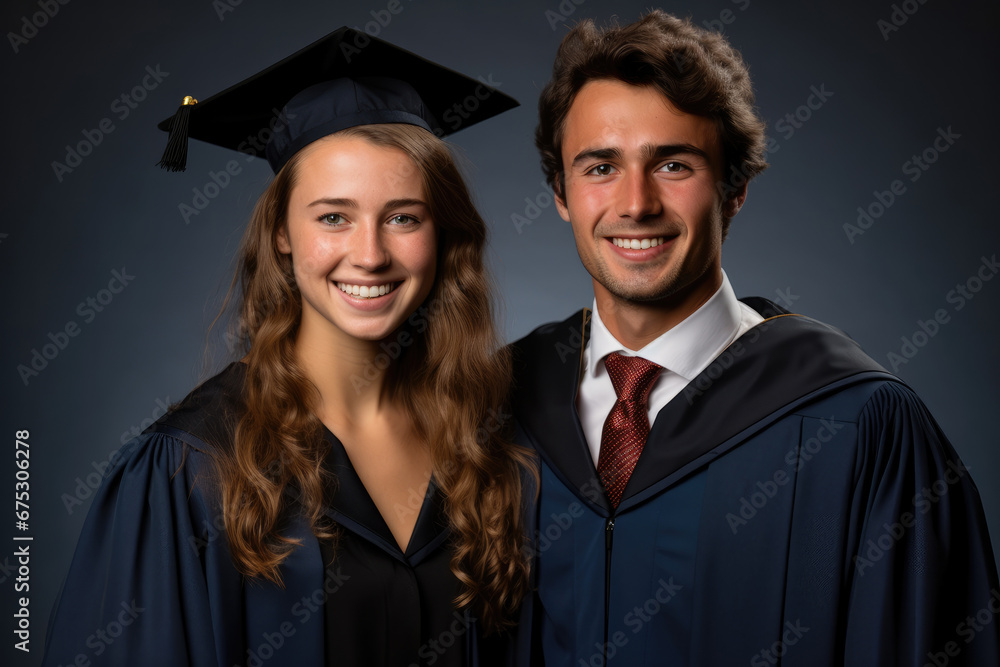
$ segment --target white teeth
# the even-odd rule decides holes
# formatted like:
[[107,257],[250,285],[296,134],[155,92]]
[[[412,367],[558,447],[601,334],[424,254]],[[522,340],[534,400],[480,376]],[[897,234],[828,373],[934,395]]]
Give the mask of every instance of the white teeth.
[[360,298],[376,298],[384,295],[392,291],[394,287],[393,283],[389,283],[377,286],[359,286],[341,282],[336,284],[339,289],[348,294]]
[[612,240],[615,245],[627,249],[646,249],[657,246],[665,242],[663,237],[637,239],[633,239],[614,237]]

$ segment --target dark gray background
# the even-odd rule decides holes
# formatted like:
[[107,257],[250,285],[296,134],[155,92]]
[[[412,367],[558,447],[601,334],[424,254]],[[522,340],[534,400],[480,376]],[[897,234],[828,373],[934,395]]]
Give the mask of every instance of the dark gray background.
[[[39,662],[47,617],[90,501],[67,510],[64,500],[122,443],[123,433],[160,415],[158,404],[177,401],[223,358],[205,363],[206,331],[232,276],[233,254],[253,203],[271,174],[262,159],[249,164],[187,225],[177,209],[234,157],[222,150],[192,141],[188,172],[171,175],[154,167],[166,140],[154,123],[172,114],[182,95],[209,96],[342,25],[364,28],[387,0],[353,2],[240,0],[219,16],[223,0],[125,2],[71,0],[15,53],[8,38],[0,48],[4,71],[5,213],[0,224],[0,262],[6,297],[2,347],[4,452],[0,487],[7,513],[0,524],[0,567],[9,567],[13,547],[14,432],[31,430],[31,655],[12,650],[13,574],[0,569],[2,663],[33,666]],[[994,417],[998,408],[996,333],[1000,280],[990,281],[959,311],[946,295],[1000,250],[994,203],[996,79],[996,3],[906,2],[915,13],[885,40],[876,22],[893,14],[891,2],[808,3],[718,0],[693,4],[667,3],[663,8],[704,21],[732,19],[724,30],[750,63],[761,111],[779,145],[769,170],[756,182],[724,248],[724,265],[738,294],[790,300],[792,309],[842,327],[881,363],[940,308],[951,318],[898,373],[921,394],[979,483],[993,536],[1000,534],[1000,462]],[[509,340],[591,303],[590,279],[579,264],[569,227],[550,205],[532,142],[537,98],[566,25],[582,17],[636,19],[646,3],[601,0],[497,3],[485,6],[435,0],[400,0],[402,9],[378,35],[467,74],[488,77],[523,103],[521,108],[455,136],[483,212],[492,223],[493,262],[506,307],[505,326]],[[843,228],[898,178],[907,189],[852,245]],[[116,128],[59,182],[51,165],[108,116]],[[16,370],[72,320],[81,330],[26,386]],[[939,128],[950,128],[961,137],[914,183],[902,172],[904,162],[932,145]],[[77,305],[106,287],[112,271],[124,268],[135,279],[88,323]],[[143,81],[147,65],[170,74],[123,120],[111,102]],[[834,93],[792,136],[777,122],[806,102],[812,85]],[[40,11],[38,1],[15,0],[0,11],[2,31],[22,31],[22,18]],[[538,217],[517,229],[512,215]]]

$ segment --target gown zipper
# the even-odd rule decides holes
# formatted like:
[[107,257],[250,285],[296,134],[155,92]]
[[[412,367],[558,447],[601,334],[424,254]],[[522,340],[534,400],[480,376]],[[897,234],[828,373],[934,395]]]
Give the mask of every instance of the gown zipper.
[[602,664],[606,667],[607,663],[610,603],[611,563],[611,558],[613,539],[613,534],[615,522],[613,517],[606,519],[605,543],[606,551],[605,582],[605,598],[604,621],[603,663]]

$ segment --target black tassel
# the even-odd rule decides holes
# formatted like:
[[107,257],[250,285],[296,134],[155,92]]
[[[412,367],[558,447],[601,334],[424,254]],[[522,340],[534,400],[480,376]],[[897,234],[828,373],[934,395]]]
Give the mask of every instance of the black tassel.
[[189,116],[193,106],[197,104],[197,100],[190,96],[186,96],[172,120],[166,148],[157,166],[170,171],[184,171],[186,167],[188,143]]

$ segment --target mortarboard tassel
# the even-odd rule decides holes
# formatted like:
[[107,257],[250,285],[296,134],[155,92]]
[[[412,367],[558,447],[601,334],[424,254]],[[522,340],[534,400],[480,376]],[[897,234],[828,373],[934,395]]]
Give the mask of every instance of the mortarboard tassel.
[[171,123],[167,144],[158,166],[169,171],[184,171],[186,166],[188,147],[188,139],[189,117],[192,107],[198,102],[193,96],[185,96]]

